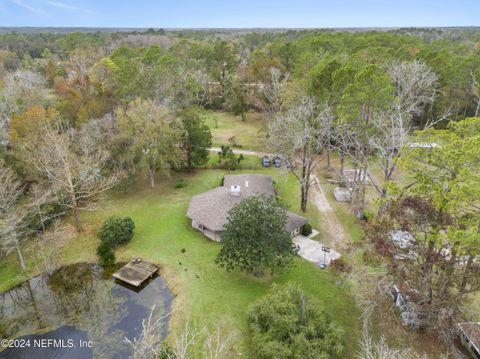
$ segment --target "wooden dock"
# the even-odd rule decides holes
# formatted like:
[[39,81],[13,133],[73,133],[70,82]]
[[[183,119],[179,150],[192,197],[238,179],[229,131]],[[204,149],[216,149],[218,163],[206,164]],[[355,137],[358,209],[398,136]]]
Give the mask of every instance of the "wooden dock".
[[139,258],[135,258],[128,263],[118,271],[113,274],[113,277],[121,281],[131,285],[135,287],[139,287],[147,280],[155,275],[159,268],[159,267],[152,263]]

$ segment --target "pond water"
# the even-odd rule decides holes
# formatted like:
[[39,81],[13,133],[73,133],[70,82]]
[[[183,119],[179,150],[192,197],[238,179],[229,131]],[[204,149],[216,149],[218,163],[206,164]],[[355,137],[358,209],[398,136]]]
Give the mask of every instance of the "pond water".
[[[35,277],[0,295],[0,339],[17,339],[16,344],[30,344],[30,348],[8,348],[0,352],[0,359],[26,358],[45,359],[57,358],[80,359],[96,358],[109,359],[128,358],[131,354],[131,347],[124,341],[125,336],[131,340],[139,336],[142,330],[142,320],[148,318],[154,305],[154,318],[158,318],[170,312],[173,297],[161,277],[154,278],[141,290],[135,291],[116,283],[111,276],[112,272],[104,270],[100,266],[89,264],[78,264],[64,267],[52,273]],[[162,339],[167,335],[168,316],[162,322],[159,333]]]

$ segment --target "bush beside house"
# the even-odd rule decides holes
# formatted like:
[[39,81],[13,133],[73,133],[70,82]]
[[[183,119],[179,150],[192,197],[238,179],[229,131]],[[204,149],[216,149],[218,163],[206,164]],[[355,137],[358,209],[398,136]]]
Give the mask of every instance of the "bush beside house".
[[309,236],[312,232],[312,226],[308,223],[307,223],[303,225],[302,230],[301,232],[303,236]]

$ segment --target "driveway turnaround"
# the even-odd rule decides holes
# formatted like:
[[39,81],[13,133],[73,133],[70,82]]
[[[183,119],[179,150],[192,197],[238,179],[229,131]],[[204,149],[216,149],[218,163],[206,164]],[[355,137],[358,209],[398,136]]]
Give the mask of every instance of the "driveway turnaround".
[[310,238],[306,237],[302,235],[298,235],[292,240],[299,248],[298,255],[305,259],[318,265],[324,264],[324,257],[325,259],[325,264],[329,265],[331,261],[336,259],[342,256],[337,252],[330,248],[330,252],[326,253],[322,251],[322,244]]

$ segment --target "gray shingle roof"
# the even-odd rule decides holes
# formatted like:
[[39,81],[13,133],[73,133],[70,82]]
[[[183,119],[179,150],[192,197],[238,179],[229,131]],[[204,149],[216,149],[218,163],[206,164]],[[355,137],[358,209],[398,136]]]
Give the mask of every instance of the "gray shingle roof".
[[275,197],[275,192],[273,186],[272,177],[264,175],[242,174],[237,175],[226,175],[224,178],[224,187],[230,190],[231,186],[241,186],[241,193],[245,196],[249,196],[255,193],[261,193],[270,196]]
[[[224,185],[198,195],[193,196],[189,205],[187,216],[209,229],[213,231],[222,231],[224,226],[227,222],[228,211],[243,199],[254,194],[264,194],[268,196],[275,196],[272,179],[271,176],[247,174],[242,174],[238,175],[226,175],[224,178]],[[291,212],[287,212],[287,221],[286,230],[291,232],[308,221],[304,218]],[[240,196],[235,196],[231,195],[230,190],[231,186],[240,186]]]
[[293,232],[296,229],[302,226],[308,222],[305,218],[294,213],[289,211],[287,211],[287,223],[285,228],[289,233]]

